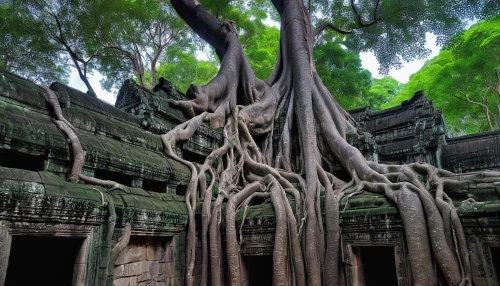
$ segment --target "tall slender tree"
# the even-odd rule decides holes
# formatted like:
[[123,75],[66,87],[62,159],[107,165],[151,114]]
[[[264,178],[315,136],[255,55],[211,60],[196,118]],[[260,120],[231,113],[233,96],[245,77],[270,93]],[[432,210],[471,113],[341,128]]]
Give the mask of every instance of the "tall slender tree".
[[[153,87],[157,79],[156,72],[160,60],[166,48],[170,46],[185,40],[189,36],[186,32],[187,27],[183,21],[179,19],[169,4],[158,0],[141,0],[137,1],[117,0],[110,1],[97,1],[100,5],[94,5],[94,9],[114,11],[106,14],[100,13],[98,17],[94,17],[96,28],[96,34],[107,54],[100,59],[100,68],[107,77],[107,88],[111,87],[117,82],[121,82],[120,78],[127,71],[132,70],[140,85],[146,87]],[[147,72],[149,76],[149,82],[144,81]]]
[[50,42],[60,50],[60,56],[70,61],[72,65],[77,71],[80,78],[88,90],[88,94],[94,97],[97,96],[90,82],[88,77],[95,65],[95,61],[101,52],[102,48],[92,35],[93,29],[91,23],[87,20],[85,6],[78,1],[56,0],[31,0],[29,1],[20,1],[25,4],[21,9],[27,9],[36,21],[44,30],[44,35],[48,38]]

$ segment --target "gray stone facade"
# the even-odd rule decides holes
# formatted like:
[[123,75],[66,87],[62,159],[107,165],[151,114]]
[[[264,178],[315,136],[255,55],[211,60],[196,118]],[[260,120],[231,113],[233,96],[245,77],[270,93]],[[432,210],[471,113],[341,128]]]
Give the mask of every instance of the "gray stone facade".
[[[59,83],[52,84],[51,89],[56,92],[65,117],[75,126],[85,151],[84,175],[116,181],[125,186],[125,190],[109,190],[88,184],[67,182],[64,178],[68,171],[73,156],[65,138],[52,122],[51,111],[45,102],[42,89],[33,83],[8,73],[0,73],[0,285],[18,285],[30,277],[12,277],[23,271],[23,251],[35,254],[47,247],[53,247],[53,261],[48,258],[39,266],[44,272],[36,278],[39,283],[51,280],[53,266],[68,274],[62,285],[147,285],[183,285],[185,269],[185,229],[187,221],[187,211],[183,194],[190,178],[189,170],[183,165],[164,155],[160,135],[186,120],[183,114],[169,106],[169,100],[186,98],[164,79],[151,91],[140,87],[130,80],[125,82],[113,106]],[[399,164],[423,161],[456,172],[468,172],[500,168],[500,132],[490,132],[453,138],[446,137],[446,128],[441,114],[420,91],[401,106],[373,113],[367,107],[350,112],[358,127],[358,134],[349,135],[348,141],[361,150],[367,159],[384,163]],[[412,285],[402,222],[394,205],[380,195],[365,193],[352,197],[344,196],[340,202],[342,275],[343,285],[362,285],[370,276],[373,253],[382,253],[391,266],[387,275],[393,277],[396,285]],[[500,257],[500,184],[493,182],[478,184],[466,184],[449,194],[458,209],[467,237],[472,263],[474,285],[500,285],[495,263]],[[242,266],[247,284],[266,285],[274,240],[274,210],[268,200],[249,207],[246,214],[238,213],[236,223],[242,226]],[[177,152],[190,161],[200,162],[223,141],[219,132],[204,125],[193,138],[178,148]],[[113,255],[129,227],[131,234],[122,250]],[[195,280],[199,281],[201,267],[198,263],[195,267]],[[197,262],[201,254],[201,245],[198,240],[196,250]],[[65,259],[72,262],[56,264]]]

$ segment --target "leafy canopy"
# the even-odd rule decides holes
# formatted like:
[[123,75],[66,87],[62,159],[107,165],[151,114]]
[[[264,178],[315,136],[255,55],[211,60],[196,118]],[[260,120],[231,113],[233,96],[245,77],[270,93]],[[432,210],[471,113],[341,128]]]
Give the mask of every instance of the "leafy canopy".
[[371,74],[368,70],[362,68],[360,59],[358,55],[349,51],[342,47],[339,43],[328,41],[323,44],[316,46],[313,51],[316,69],[323,82],[337,102],[345,109],[351,109],[368,105],[367,97],[371,84],[372,79]]
[[51,42],[47,40],[42,27],[32,18],[31,18],[27,10],[17,9],[12,4],[0,4],[0,69],[14,73],[38,83],[47,84],[55,80],[67,83],[68,75],[66,60],[60,56],[59,49]]
[[[453,134],[469,134],[489,130],[484,108],[478,105],[467,102],[467,97],[476,102],[483,102],[490,110],[498,115],[499,94],[497,90],[499,81],[497,71],[500,66],[500,15],[481,22],[473,26],[468,30],[455,36],[447,46],[442,50],[438,56],[427,62],[421,70],[412,76],[403,91],[389,103],[383,106],[387,107],[398,104],[409,98],[418,90],[424,90],[426,95],[434,102],[435,107],[443,110],[444,117],[448,127]],[[493,127],[498,126],[490,112]]]
[[[156,0],[102,0],[96,1],[91,10],[97,13],[93,20],[97,37],[103,47],[104,55],[99,58],[99,70],[107,77],[102,83],[106,89],[120,86],[124,78],[135,76],[141,85],[152,87],[159,77],[155,75],[158,62],[166,60],[164,52],[167,47],[174,45],[186,46],[188,39],[187,26],[172,8],[168,2]],[[154,77],[148,84],[144,81],[146,72]],[[105,13],[98,11],[107,11]]]
[[218,70],[217,64],[212,60],[200,60],[195,57],[195,46],[180,47],[179,45],[175,45],[168,48],[165,52],[165,56],[168,60],[162,62],[157,70],[157,75],[165,78],[172,82],[173,87],[181,91],[186,91],[191,84],[205,84],[214,77]]
[[425,47],[425,34],[429,32],[436,35],[438,44],[444,44],[454,35],[461,31],[468,21],[479,19],[498,14],[500,2],[493,0],[419,0],[411,1],[389,0],[380,1],[366,0],[347,1],[329,0],[311,1],[311,14],[316,25],[325,22],[330,22],[340,30],[347,32],[345,45],[354,51],[373,51],[380,64],[380,70],[383,74],[388,72],[390,67],[400,67],[403,61],[408,61],[427,57],[430,51]]

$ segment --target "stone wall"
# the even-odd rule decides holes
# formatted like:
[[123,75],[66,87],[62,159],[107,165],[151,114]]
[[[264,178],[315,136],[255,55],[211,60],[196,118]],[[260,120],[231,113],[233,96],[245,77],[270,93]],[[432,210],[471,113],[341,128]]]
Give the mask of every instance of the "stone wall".
[[114,286],[145,286],[147,285],[156,286],[179,285],[178,280],[180,275],[176,275],[176,268],[175,261],[176,255],[174,243],[175,240],[171,237],[132,236],[128,245],[119,255],[115,263],[114,276]]
[[440,110],[435,110],[431,101],[425,97],[423,91],[419,91],[410,99],[397,106],[387,109],[373,112],[367,107],[348,111],[359,125],[358,134],[347,138],[349,143],[359,149],[366,158],[373,161],[378,160],[379,163],[390,164],[403,164],[424,161],[440,168],[439,150],[444,143],[444,136],[446,127]]

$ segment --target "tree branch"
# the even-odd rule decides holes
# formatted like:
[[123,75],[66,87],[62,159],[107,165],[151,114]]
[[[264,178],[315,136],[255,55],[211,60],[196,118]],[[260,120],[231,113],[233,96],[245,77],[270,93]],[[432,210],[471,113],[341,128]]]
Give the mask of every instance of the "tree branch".
[[315,37],[325,29],[328,28],[332,29],[337,32],[341,34],[351,34],[353,31],[353,29],[349,30],[344,30],[339,28],[335,26],[330,22],[326,22],[319,25],[313,32],[313,37]]
[[347,30],[342,29],[337,27],[330,22],[323,23],[314,30],[313,35],[314,37],[321,33],[324,29],[329,28],[341,34],[350,34],[355,30],[356,30],[369,27],[375,24],[380,20],[377,16],[377,12],[380,5],[380,0],[376,0],[375,8],[373,12],[373,19],[370,23],[364,24],[361,16],[355,4],[355,0],[351,0],[350,3],[351,3],[351,7],[356,16],[356,18],[358,26],[354,28]]
[[463,101],[477,105],[483,108],[489,126],[491,131],[495,130],[494,129],[493,126],[491,122],[490,115],[494,117],[497,121],[500,120],[500,117],[490,110],[488,106],[484,103],[486,95],[486,94],[490,88],[488,87],[485,92],[482,98],[483,99],[483,103],[475,101],[470,99],[468,94],[464,92],[460,91],[458,91],[466,97],[464,98],[460,97],[453,94],[451,94],[451,96]]

